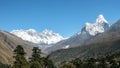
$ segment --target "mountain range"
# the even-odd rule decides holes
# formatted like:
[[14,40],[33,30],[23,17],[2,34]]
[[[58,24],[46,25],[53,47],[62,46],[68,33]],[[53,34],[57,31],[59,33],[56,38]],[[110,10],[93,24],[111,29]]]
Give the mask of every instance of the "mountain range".
[[54,46],[52,45],[64,39],[62,36],[57,33],[54,32],[50,30],[45,29],[45,30],[41,32],[37,32],[37,31],[33,29],[24,30],[20,29],[22,30],[13,30],[9,33],[11,33],[24,40],[31,43],[32,44],[39,47],[39,48],[43,51],[49,47]]
[[37,32],[37,31],[33,29],[24,30],[20,29],[22,30],[15,30],[11,31],[11,33],[21,38],[26,41],[27,41],[38,44],[53,44],[58,42],[59,41],[63,39],[63,37],[57,33],[54,33],[53,31],[45,29],[45,30],[41,32]]
[[96,58],[100,58],[105,56],[106,55],[110,55],[115,54],[120,52],[120,42],[120,20],[115,23],[111,25],[110,25],[104,17],[103,15],[99,15],[94,23],[89,23],[87,22],[83,28],[78,32],[72,36],[66,39],[62,37],[62,36],[57,33],[54,32],[50,30],[45,30],[41,32],[37,32],[37,31],[33,29],[23,30],[14,30],[10,32],[5,32],[7,31],[0,30],[0,59],[1,57],[0,62],[6,64],[11,64],[11,61],[13,61],[13,51],[17,45],[22,45],[24,48],[26,53],[27,53],[26,57],[29,57],[31,54],[31,49],[35,46],[37,46],[41,48],[43,52],[47,52],[50,56],[50,60],[51,58],[54,63],[55,61],[55,64],[58,64],[65,61],[73,59],[77,57],[79,57],[83,59],[86,58],[91,57]]
[[46,49],[46,51],[50,52],[53,51],[60,49],[64,49],[74,47],[83,45],[90,39],[96,36],[97,35],[102,33],[109,29],[110,25],[106,20],[103,15],[100,14],[97,18],[95,22],[93,23],[89,23],[87,22],[83,28],[82,27],[81,31],[76,33],[76,34],[69,38],[61,41],[57,43],[53,46]]
[[69,39],[64,39],[62,36],[57,33],[54,32],[50,30],[45,30],[41,32],[37,32],[37,31],[33,29],[23,30],[15,30],[11,31],[11,33],[23,39],[23,40],[31,42],[35,44],[40,47],[43,51],[49,52],[54,51],[59,49],[63,49],[79,46],[85,44],[87,40],[88,40],[97,35],[106,31],[110,26],[110,25],[101,13],[97,18],[95,22],[93,23],[89,23],[87,22],[83,28],[82,28],[80,32],[78,32],[74,35],[68,38]]
[[93,58],[98,59],[103,58],[107,56],[111,56],[116,54],[120,54],[120,20],[118,21],[114,24],[109,27],[109,29],[108,29],[104,32],[95,36],[88,40],[87,41],[86,43],[81,46],[82,45],[73,48],[63,49],[57,50],[51,53],[50,56],[50,60],[51,58],[56,65],[61,64],[61,63],[66,61],[70,61],[76,58],[80,58],[80,59],[84,60],[88,58]]

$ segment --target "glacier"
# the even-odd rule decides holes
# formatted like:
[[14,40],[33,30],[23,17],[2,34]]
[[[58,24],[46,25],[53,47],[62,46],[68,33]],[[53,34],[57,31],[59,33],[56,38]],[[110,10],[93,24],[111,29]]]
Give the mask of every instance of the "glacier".
[[26,41],[27,41],[38,44],[53,44],[58,42],[63,39],[64,39],[62,36],[57,33],[56,33],[51,30],[45,29],[45,30],[41,32],[37,32],[35,29],[31,29],[25,30],[21,29],[19,30],[13,30],[9,33],[11,33],[17,36]]

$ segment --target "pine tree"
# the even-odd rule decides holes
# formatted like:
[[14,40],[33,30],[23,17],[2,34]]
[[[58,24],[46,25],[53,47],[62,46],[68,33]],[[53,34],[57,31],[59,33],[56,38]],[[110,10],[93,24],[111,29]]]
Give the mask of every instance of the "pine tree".
[[31,59],[30,62],[30,68],[42,68],[42,64],[41,57],[40,53],[41,55],[41,50],[37,47],[33,47],[32,52],[33,50],[32,57],[29,59]]
[[71,62],[77,67],[75,68],[82,68],[82,64],[83,64],[80,58],[76,58],[76,59]]
[[37,61],[32,61],[30,67],[31,68],[42,68],[42,65]]
[[24,51],[23,47],[20,45],[18,45],[14,51],[15,54],[14,59],[15,57],[15,61],[12,67],[13,68],[30,68],[29,64],[25,58],[26,57],[24,57],[26,53]]
[[54,64],[53,63],[49,58],[49,54],[47,57],[44,57],[42,58],[43,62],[43,67],[46,68],[55,68]]
[[74,68],[76,67],[72,64],[73,63],[67,62],[60,67],[61,68]]
[[87,60],[87,64],[86,65],[87,67],[85,68],[96,68],[95,60],[96,61],[94,58],[91,58]]

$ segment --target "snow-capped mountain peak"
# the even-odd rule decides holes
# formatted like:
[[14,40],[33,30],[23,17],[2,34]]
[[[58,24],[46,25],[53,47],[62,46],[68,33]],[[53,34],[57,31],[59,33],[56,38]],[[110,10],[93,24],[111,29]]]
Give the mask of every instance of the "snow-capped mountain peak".
[[106,20],[102,14],[100,14],[96,20],[97,25],[98,24],[103,23],[108,23],[108,21]]
[[50,47],[52,49],[46,49],[47,51],[51,50],[52,51],[60,49],[65,49],[74,47],[83,45],[87,44],[85,43],[89,41],[87,40],[94,38],[92,37],[96,37],[94,36],[104,32],[109,29],[109,25],[107,21],[108,20],[105,20],[104,16],[100,14],[97,18],[94,23],[89,23],[88,21],[85,25],[84,27],[83,25],[83,29],[82,27],[81,31],[78,32],[74,35],[70,37],[69,38],[62,41],[58,43],[54,46]]
[[51,30],[45,29],[45,30],[40,33],[47,35],[45,34],[49,35],[53,35],[54,34],[55,35],[59,33],[55,33]]
[[94,36],[99,33],[101,33],[105,31],[109,28],[109,24],[102,14],[100,14],[97,18],[95,22],[93,23],[86,22],[88,23],[86,23],[84,28],[86,29],[84,30],[82,31],[85,31],[91,35]]
[[29,29],[27,30],[15,30],[11,31],[11,33],[23,39],[24,40],[34,43],[41,44],[52,44],[56,43],[61,40],[63,39],[63,37],[57,33],[52,32],[54,31],[48,30],[47,29],[41,32],[37,32],[37,31],[33,29]]
[[31,32],[35,33],[37,31],[34,29],[28,29],[27,32]]

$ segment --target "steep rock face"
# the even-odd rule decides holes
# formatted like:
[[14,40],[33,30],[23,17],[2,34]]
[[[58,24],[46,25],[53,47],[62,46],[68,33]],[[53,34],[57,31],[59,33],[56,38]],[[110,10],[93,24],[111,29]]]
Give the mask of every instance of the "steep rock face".
[[93,38],[88,41],[87,41],[86,45],[95,44],[103,43],[111,41],[114,41],[120,39],[120,20],[115,23],[116,24],[111,25],[111,27],[105,32]]
[[14,35],[5,31],[0,30],[0,62],[7,64],[11,64],[13,61],[13,51],[17,45],[22,45],[22,46],[25,50],[26,53],[27,51],[27,56],[26,54],[27,57],[31,55],[32,51],[32,49],[33,45],[32,45],[27,42],[26,42]]
[[85,30],[84,31],[88,32],[90,35],[95,36],[96,34],[105,32],[109,27],[109,25],[107,21],[105,19],[103,15],[99,15],[97,19],[96,18],[96,22],[92,24],[90,23],[86,23],[85,26]]
[[119,21],[112,25],[108,30],[103,33],[96,36],[89,40],[88,40],[86,44],[83,45],[85,46],[80,46],[73,48],[63,49],[55,51],[50,54],[50,57],[56,65],[61,63],[62,62],[74,59],[75,58],[80,57],[81,59],[92,58],[102,58],[109,55],[110,57],[110,55],[114,55],[120,53],[120,19]]
[[86,42],[87,41],[97,35],[106,31],[106,29],[107,31],[109,27],[110,27],[108,23],[105,19],[103,15],[99,15],[95,22],[96,23],[90,24],[92,23],[86,23],[84,27],[82,28],[80,32],[77,33],[73,36],[65,40],[63,40],[59,42],[54,46],[53,46],[50,48],[46,50],[50,51],[48,50],[54,50],[52,51],[60,49],[65,49],[66,46],[69,46],[66,48],[69,48],[79,46],[85,44]]

